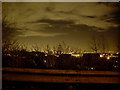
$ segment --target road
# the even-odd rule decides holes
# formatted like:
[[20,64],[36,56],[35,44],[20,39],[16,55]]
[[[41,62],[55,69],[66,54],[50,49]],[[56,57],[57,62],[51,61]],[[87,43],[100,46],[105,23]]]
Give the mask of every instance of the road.
[[67,70],[58,70],[42,69],[31,69],[15,68],[3,68],[2,70],[3,72],[2,77],[3,75],[3,80],[8,81],[14,81],[31,82],[38,82],[55,83],[90,83],[107,84],[120,84],[120,72],[112,71],[83,71]]

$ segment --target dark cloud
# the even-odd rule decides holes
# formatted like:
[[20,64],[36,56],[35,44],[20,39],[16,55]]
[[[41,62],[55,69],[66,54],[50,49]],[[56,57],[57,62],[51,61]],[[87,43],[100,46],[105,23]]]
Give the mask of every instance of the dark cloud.
[[120,24],[120,7],[119,10],[116,11],[111,13],[111,19],[106,21],[110,22],[113,22],[117,24]]
[[110,13],[102,16],[102,20],[104,20],[108,22],[120,23],[119,21],[120,19],[120,2],[104,2],[106,3],[102,2],[98,2],[98,4],[103,4],[109,7],[114,8],[114,10]]
[[120,7],[119,9],[113,12],[108,15],[105,15],[101,17],[100,16],[101,20],[105,20],[104,21],[109,23],[113,23],[117,25],[118,24],[119,26],[120,22]]
[[74,14],[73,11],[65,11],[67,12],[63,11],[59,11],[59,13],[68,14]]
[[75,10],[67,11],[53,11],[53,8],[52,10],[48,10],[50,11],[56,14],[56,15],[63,14],[67,15],[71,15],[79,17],[88,18],[96,18],[96,16],[87,16],[78,14],[75,12],[73,11]]
[[105,29],[93,26],[89,26],[84,24],[80,24],[76,25],[71,25],[71,29],[77,30],[78,31],[82,30],[91,31],[100,32],[104,32],[105,30]]
[[88,18],[96,18],[96,16],[88,16],[82,15],[75,13],[72,11],[58,11],[60,12],[56,12],[59,13],[63,14],[74,15],[79,17]]
[[73,24],[74,22],[73,21],[69,21],[68,19],[68,21],[64,20],[55,20],[45,19],[41,19],[43,20],[38,20],[38,22],[43,22],[44,23],[45,22],[51,24]]
[[53,12],[54,8],[52,7],[47,7],[44,9],[48,12]]
[[114,27],[117,28],[120,26],[120,3],[116,2],[118,3],[113,3],[110,2],[106,3],[101,3],[99,4],[103,4],[109,7],[111,7],[115,9],[111,11],[111,13],[104,15],[100,17],[99,18],[103,21],[110,23],[111,23],[111,26],[108,27],[107,30],[111,30],[109,28],[113,27],[114,29]]
[[84,24],[73,24],[75,25],[70,25],[71,27],[69,28],[76,29],[79,31],[80,30],[90,30],[88,29],[93,28],[89,26]]
[[103,4],[110,7],[119,7],[120,6],[120,2],[98,2],[98,4]]
[[102,28],[96,27],[95,26],[91,26],[84,24],[76,24],[75,22],[68,20],[70,21],[66,20],[58,20],[44,19],[40,19],[42,20],[38,20],[34,22],[31,23],[39,23],[43,24],[47,23],[47,24],[43,26],[45,27],[41,28],[41,25],[38,25],[37,27],[38,29],[37,28],[38,32],[41,31],[39,32],[50,33],[70,33],[68,34],[73,33],[74,33],[85,30],[88,31],[105,32],[103,31],[106,31]]
[[65,25],[66,24],[74,24],[74,22],[70,20],[58,20],[46,19],[40,19],[42,20],[38,20],[30,23],[42,23],[55,24],[61,24],[59,25],[63,24]]
[[91,18],[96,18],[96,16],[84,16],[82,17]]

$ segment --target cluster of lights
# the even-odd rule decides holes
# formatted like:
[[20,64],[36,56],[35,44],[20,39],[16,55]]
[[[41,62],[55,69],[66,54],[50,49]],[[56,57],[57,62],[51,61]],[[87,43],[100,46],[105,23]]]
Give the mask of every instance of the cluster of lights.
[[91,70],[94,70],[96,68],[92,67],[91,66]]
[[119,56],[115,56],[112,54],[108,55],[110,54],[101,54],[100,56],[101,58],[106,57],[107,60],[108,58],[108,60],[112,57],[117,57]]
[[114,65],[115,69],[116,68],[120,67],[118,65]]
[[110,56],[108,56],[107,58],[109,61],[110,57]]
[[70,54],[75,57],[80,57],[80,54]]
[[44,60],[44,64],[45,63],[48,61]]
[[100,55],[100,57],[104,57],[104,55]]
[[59,55],[54,55],[57,57],[59,57]]
[[105,57],[107,57],[105,58],[109,60],[111,56],[106,56],[101,54],[100,56],[101,58]]

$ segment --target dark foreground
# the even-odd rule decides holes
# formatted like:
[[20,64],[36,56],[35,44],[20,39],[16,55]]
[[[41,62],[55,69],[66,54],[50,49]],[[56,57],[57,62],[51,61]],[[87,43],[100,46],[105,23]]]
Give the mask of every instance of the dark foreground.
[[3,74],[2,72],[3,85],[2,90],[110,90],[120,90],[120,72],[116,71],[84,71],[66,70],[59,70],[41,69],[33,69],[11,68],[3,68],[2,70]]
[[2,90],[120,90],[120,84],[84,84],[70,83],[37,83],[23,82],[15,82],[7,81],[3,81],[3,86]]

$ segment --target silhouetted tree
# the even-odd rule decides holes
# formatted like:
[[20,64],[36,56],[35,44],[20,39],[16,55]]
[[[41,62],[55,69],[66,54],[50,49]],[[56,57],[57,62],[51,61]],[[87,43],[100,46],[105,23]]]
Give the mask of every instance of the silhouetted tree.
[[117,44],[117,51],[120,52],[120,29],[118,32]]
[[46,50],[48,54],[51,54],[51,49],[49,45],[47,43]]
[[63,50],[63,47],[60,43],[57,47],[57,54],[62,54]]
[[99,42],[98,38],[94,35],[92,37],[92,41],[90,47],[96,54],[100,48],[99,43]]
[[100,48],[103,54],[104,53],[105,53],[107,49],[106,40],[104,36],[102,35],[101,34],[99,38],[100,42]]
[[56,46],[53,46],[53,53],[56,54]]
[[17,29],[16,24],[14,23],[8,22],[10,21],[6,18],[8,17],[3,15],[2,20],[2,40],[3,42],[7,40],[8,42],[8,40],[12,40],[14,36]]
[[35,43],[32,47],[32,51],[39,52],[40,51],[40,47],[36,44]]

